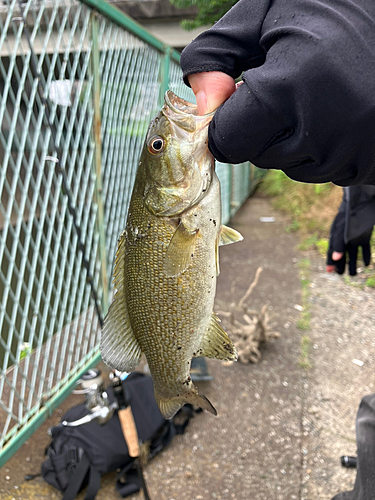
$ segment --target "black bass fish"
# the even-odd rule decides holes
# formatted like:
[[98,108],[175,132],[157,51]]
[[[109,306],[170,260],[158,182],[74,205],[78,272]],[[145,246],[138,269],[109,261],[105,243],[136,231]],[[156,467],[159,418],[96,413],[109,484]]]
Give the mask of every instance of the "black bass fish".
[[197,107],[168,91],[165,96],[165,104],[150,125],[139,163],[125,229],[118,241],[113,280],[116,291],[104,323],[101,341],[101,351],[104,362],[117,370],[129,372],[134,371],[140,361],[141,355],[145,354],[154,383],[155,398],[164,417],[169,419],[187,402],[216,414],[216,410],[205,396],[199,394],[190,377],[191,360],[195,355],[224,360],[237,360],[235,347],[221,326],[213,311],[217,275],[219,275],[218,246],[242,240],[242,236],[234,230],[221,225],[221,207],[220,184],[214,169],[214,160],[207,146],[208,125],[213,115],[197,116]]

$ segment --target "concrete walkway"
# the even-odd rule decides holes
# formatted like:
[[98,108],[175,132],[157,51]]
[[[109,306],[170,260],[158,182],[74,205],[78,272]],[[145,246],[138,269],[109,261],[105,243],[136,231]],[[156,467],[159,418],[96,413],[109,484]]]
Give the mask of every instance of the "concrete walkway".
[[[146,477],[152,500],[236,499],[241,500],[330,500],[335,493],[352,487],[356,471],[343,469],[340,464],[340,455],[355,454],[355,416],[361,396],[375,391],[374,363],[375,341],[373,324],[375,317],[375,290],[361,286],[365,279],[361,274],[355,281],[355,286],[346,284],[342,278],[325,274],[323,258],[314,255],[302,255],[296,249],[298,242],[296,236],[285,231],[290,220],[273,209],[268,200],[256,195],[245,204],[230,224],[245,236],[244,242],[222,248],[216,306],[216,310],[227,311],[231,302],[241,299],[252,280],[258,267],[264,267],[259,282],[251,297],[251,306],[259,311],[264,304],[268,304],[275,330],[282,336],[262,347],[262,360],[257,364],[228,364],[209,360],[208,364],[215,381],[199,385],[200,392],[207,395],[218,411],[217,418],[205,413],[196,415],[183,436],[176,437],[169,447],[146,467]],[[58,499],[63,496],[39,478],[27,483],[22,480],[26,473],[38,472],[48,440],[45,429],[58,422],[63,411],[82,399],[78,396],[72,396],[0,471],[0,500]],[[311,330],[302,333],[297,327],[302,301],[299,261],[303,258],[310,261],[303,266],[309,282],[310,297],[305,305],[311,309]],[[103,478],[97,500],[109,500],[119,498],[114,488],[114,473]],[[299,366],[303,354],[313,368],[306,369]],[[259,217],[275,217],[275,222],[261,222]],[[140,494],[128,498],[134,500],[144,498]]]

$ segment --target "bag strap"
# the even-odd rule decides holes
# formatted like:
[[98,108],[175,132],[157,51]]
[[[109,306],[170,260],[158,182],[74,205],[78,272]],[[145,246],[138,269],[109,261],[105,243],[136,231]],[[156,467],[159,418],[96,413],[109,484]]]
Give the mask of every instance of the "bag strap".
[[86,493],[85,500],[94,500],[99,489],[101,484],[101,477],[99,472],[91,464],[90,471],[90,476],[88,486]]
[[89,473],[89,479],[88,488],[86,493],[85,500],[94,500],[97,493],[100,487],[101,480],[99,472],[92,466],[86,454],[84,452],[74,474],[70,480],[68,488],[65,490],[64,495],[62,500],[74,500],[78,494],[86,477],[87,473]]
[[[116,489],[123,498],[128,496],[141,490],[142,489],[145,500],[151,500],[149,495],[143,474],[143,470],[138,458],[125,466],[119,473],[117,477],[116,485]],[[124,483],[123,478],[126,478]]]
[[141,489],[141,483],[137,472],[134,466],[134,460],[126,465],[119,473],[117,477],[116,485],[116,489],[123,498],[137,492]]

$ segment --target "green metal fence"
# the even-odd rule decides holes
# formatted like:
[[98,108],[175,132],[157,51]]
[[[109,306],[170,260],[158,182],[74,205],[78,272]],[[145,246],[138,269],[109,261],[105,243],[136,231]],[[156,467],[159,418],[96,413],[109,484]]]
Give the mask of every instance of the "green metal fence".
[[[104,315],[108,305],[112,265],[118,235],[124,228],[128,204],[142,143],[150,120],[160,106],[165,90],[169,88],[186,99],[193,100],[193,94],[182,82],[178,53],[155,38],[115,7],[101,0],[31,0],[27,1],[9,0],[0,4],[0,157],[1,161],[0,182],[0,370],[0,466],[4,463],[68,394],[81,374],[100,360],[98,346],[100,331],[99,315]],[[255,184],[256,169],[250,163],[237,166],[218,164],[218,173],[222,182],[223,222],[227,221],[244,201]],[[97,295],[97,309],[92,293],[94,289]]]

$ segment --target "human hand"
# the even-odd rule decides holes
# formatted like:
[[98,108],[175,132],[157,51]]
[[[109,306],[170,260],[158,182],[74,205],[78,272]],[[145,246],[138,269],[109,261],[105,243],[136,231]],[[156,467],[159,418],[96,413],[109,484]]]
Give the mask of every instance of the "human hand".
[[[220,20],[193,40],[181,53],[181,65],[184,81],[192,87],[197,97],[198,113],[210,111],[218,107],[208,129],[208,146],[214,157],[223,163],[239,163],[250,161],[261,168],[282,170],[293,179],[305,182],[319,183],[332,181],[339,185],[375,184],[375,170],[368,161],[375,156],[375,122],[373,118],[373,90],[369,82],[374,81],[375,35],[375,3],[368,0],[355,0],[361,8],[348,10],[350,3],[337,0],[316,2],[309,0],[289,3],[282,0],[250,2],[246,0],[239,0]],[[210,83],[215,74],[229,82],[227,87]],[[244,82],[234,93],[234,80],[241,75]]]
[[234,79],[225,73],[217,71],[208,72],[196,73],[188,76],[189,83],[196,97],[197,106],[199,115],[207,114],[215,110],[233,94],[236,88]]
[[336,217],[332,225],[328,252],[327,253],[327,259],[326,272],[332,272],[336,271],[339,275],[344,273],[347,261],[348,260],[349,274],[353,276],[357,274],[357,260],[359,247],[362,247],[362,256],[365,267],[369,265],[371,258],[371,249],[370,242],[373,228],[372,227],[353,240],[345,244],[344,240],[345,220],[345,212],[339,212]]
[[[336,263],[336,262],[341,260],[344,255],[344,253],[342,252],[333,251],[332,253],[331,251],[330,259]],[[330,273],[335,271],[337,270],[336,265],[332,264],[327,264],[326,267],[326,271]],[[328,256],[327,254],[327,258],[328,260]]]

